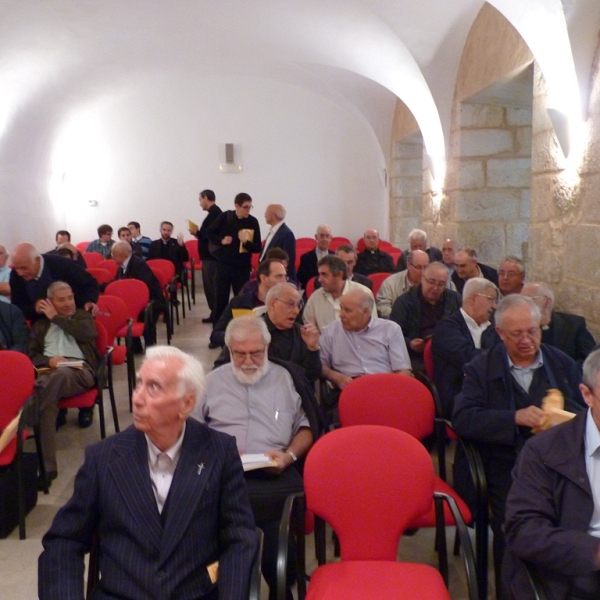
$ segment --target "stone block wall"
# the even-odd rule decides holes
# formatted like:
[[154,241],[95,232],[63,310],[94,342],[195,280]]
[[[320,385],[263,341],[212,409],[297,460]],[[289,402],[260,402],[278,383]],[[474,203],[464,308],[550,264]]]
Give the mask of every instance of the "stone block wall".
[[532,110],[487,104],[462,102],[455,107],[446,185],[445,210],[442,211],[444,226],[440,228],[447,238],[452,229],[460,244],[474,246],[482,262],[496,266],[505,254],[515,254],[527,261],[529,257],[528,236],[530,212]]
[[413,134],[398,141],[393,142],[390,184],[390,242],[402,249],[406,248],[408,233],[414,228],[421,228],[423,219],[423,142],[420,134]]

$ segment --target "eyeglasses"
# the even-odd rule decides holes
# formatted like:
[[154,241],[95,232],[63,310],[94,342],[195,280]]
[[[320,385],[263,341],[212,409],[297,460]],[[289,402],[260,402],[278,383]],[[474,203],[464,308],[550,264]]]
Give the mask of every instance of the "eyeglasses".
[[503,277],[512,278],[510,279],[517,277],[521,275],[519,272],[513,271],[506,271],[500,270],[498,273],[499,277]]
[[253,206],[251,205],[242,205],[241,208],[245,210],[252,210]]
[[292,310],[296,308],[300,310],[302,303],[301,301],[296,302],[292,300],[285,301],[278,298],[275,298],[275,300],[280,302],[286,306],[288,310]]
[[484,294],[478,293],[477,292],[476,296],[484,297],[485,298],[492,303],[498,302],[497,301],[497,297],[489,296]]
[[504,334],[510,339],[514,341],[518,341],[523,338],[530,339],[534,339],[541,335],[541,329],[538,327],[536,327],[523,332],[519,331],[515,332],[508,332],[504,331]]
[[261,351],[249,352],[241,352],[233,350],[231,353],[234,359],[239,361],[244,360],[244,361],[248,358],[255,362],[263,358],[265,353],[264,347]]
[[443,289],[445,288],[447,284],[446,282],[438,281],[427,278],[423,276],[424,281],[428,284],[434,286],[438,288]]

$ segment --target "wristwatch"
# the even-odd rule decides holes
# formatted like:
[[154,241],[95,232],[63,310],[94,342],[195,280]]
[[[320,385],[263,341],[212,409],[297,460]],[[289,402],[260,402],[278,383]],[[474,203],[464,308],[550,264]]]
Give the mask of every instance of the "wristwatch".
[[295,462],[299,459],[298,458],[293,452],[288,450],[288,451],[285,452],[292,458],[293,462]]

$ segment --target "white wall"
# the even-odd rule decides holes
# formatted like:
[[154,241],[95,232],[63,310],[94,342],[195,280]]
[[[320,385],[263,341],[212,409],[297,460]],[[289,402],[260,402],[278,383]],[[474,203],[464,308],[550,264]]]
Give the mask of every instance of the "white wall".
[[[245,190],[254,198],[254,212],[266,232],[263,217],[265,205],[275,201],[284,204],[288,211],[288,223],[298,236],[312,235],[320,221],[332,225],[334,235],[344,235],[355,241],[367,226],[379,227],[384,238],[387,234],[387,196],[380,173],[385,161],[372,131],[363,119],[324,98],[297,87],[262,78],[209,76],[196,80],[183,73],[153,74],[115,84],[113,88],[77,94],[77,90],[62,90],[59,99],[40,98],[33,101],[0,140],[0,197],[4,216],[0,224],[0,242],[10,247],[20,241],[35,241],[41,250],[52,247],[54,232],[62,227],[71,230],[74,242],[95,238],[95,228],[104,221],[116,228],[132,220],[140,220],[144,234],[158,238],[158,223],[164,219],[174,221],[176,231],[186,231],[188,217],[198,222],[204,217],[197,204],[198,192],[205,187],[214,189],[220,206],[231,208],[235,194]],[[218,146],[225,141],[243,145],[243,173],[237,174],[218,173]],[[90,207],[87,199],[95,199],[99,205]],[[62,150],[62,160],[56,161],[56,152]],[[64,199],[67,190],[76,197]]]

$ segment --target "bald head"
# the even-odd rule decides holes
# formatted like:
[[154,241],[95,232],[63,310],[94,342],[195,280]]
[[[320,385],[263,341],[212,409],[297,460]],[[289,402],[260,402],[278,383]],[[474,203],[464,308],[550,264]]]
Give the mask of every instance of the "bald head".
[[285,219],[286,215],[286,211],[282,204],[272,204],[266,207],[265,214],[265,219],[268,225],[274,226]]
[[340,320],[344,329],[348,331],[361,331],[366,328],[370,320],[374,305],[374,300],[372,296],[367,290],[355,289],[340,297]]
[[111,252],[113,258],[117,264],[121,265],[131,256],[132,252],[132,246],[128,242],[124,241],[119,241],[112,246]]
[[414,250],[409,253],[407,262],[408,274],[407,276],[409,281],[412,285],[416,285],[420,283],[424,268],[429,264],[429,257],[427,253],[421,250]]
[[366,230],[363,237],[365,243],[365,247],[369,250],[373,251],[378,248],[379,240],[379,232],[375,229],[371,228]]
[[29,281],[35,278],[39,273],[41,262],[41,256],[37,249],[30,243],[20,243],[12,251],[11,256],[13,267],[17,274],[26,281]]

